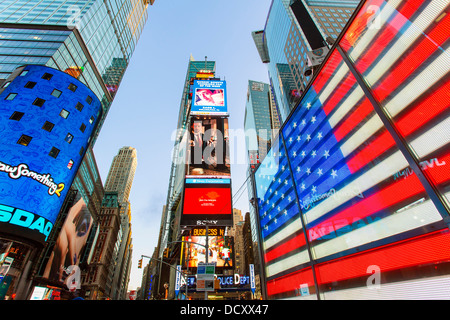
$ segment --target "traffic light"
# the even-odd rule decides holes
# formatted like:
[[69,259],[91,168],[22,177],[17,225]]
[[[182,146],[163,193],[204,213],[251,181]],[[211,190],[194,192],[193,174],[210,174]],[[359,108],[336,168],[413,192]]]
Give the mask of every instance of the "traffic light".
[[164,254],[163,252],[164,258],[168,258],[169,256],[169,248],[165,248],[167,249],[164,249]]
[[143,261],[142,257],[138,262],[138,268],[141,269],[142,267],[142,259]]

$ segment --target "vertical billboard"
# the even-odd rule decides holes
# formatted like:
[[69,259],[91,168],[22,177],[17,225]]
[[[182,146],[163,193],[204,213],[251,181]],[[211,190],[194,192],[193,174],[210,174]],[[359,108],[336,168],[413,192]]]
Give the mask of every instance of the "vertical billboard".
[[44,66],[28,65],[17,69],[6,81],[7,85],[0,89],[0,233],[23,237],[42,244],[46,241],[90,142],[90,138],[101,116],[101,103],[91,90],[78,80],[63,72]]
[[221,226],[225,226],[232,225],[233,220],[232,213],[231,184],[231,179],[224,179],[186,178],[183,199],[183,211],[180,224],[186,226],[200,226],[204,225]]
[[226,90],[226,81],[214,80],[194,80],[192,101],[190,115],[198,115],[221,116],[228,115],[227,107]]
[[189,164],[188,168],[187,177],[194,178],[200,176],[207,178],[221,177],[222,178],[230,178],[229,134],[228,127],[228,119],[221,117],[212,118],[210,117],[191,117],[190,126],[191,129],[187,136],[188,149],[186,162]]
[[93,219],[88,209],[86,204],[80,194],[78,193],[68,213],[55,244],[42,277],[50,280],[55,283],[65,284],[69,290],[80,289],[81,282],[79,265],[82,252],[86,245],[87,240],[93,224]]
[[[442,2],[373,0],[363,2],[337,45],[332,51],[300,102],[282,127],[279,142],[278,160],[265,159],[255,173],[269,299],[289,298],[356,299],[448,299],[450,263],[450,232],[443,220],[449,213],[450,176],[448,151],[450,142],[448,104],[449,63],[447,42],[449,25],[448,4]],[[276,211],[285,209],[280,195],[287,196],[279,187],[284,184],[289,185],[295,190],[291,202],[299,212],[297,224],[287,224]],[[437,206],[436,199],[417,174],[425,175],[438,194],[442,206]],[[408,167],[412,160],[420,164],[416,172]],[[396,130],[388,130],[385,124],[391,122]],[[283,170],[290,171],[285,177],[281,175]],[[303,234],[293,233],[302,228]],[[280,227],[282,232],[274,233]]]

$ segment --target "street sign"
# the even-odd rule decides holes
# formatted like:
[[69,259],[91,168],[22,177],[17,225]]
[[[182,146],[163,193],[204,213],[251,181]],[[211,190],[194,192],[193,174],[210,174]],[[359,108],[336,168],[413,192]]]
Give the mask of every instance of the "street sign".
[[215,263],[199,263],[197,269],[197,273],[196,290],[199,291],[214,291],[215,265]]
[[250,272],[250,285],[252,293],[254,294],[255,292],[256,287],[255,280],[254,264],[249,264]]
[[201,274],[204,275],[213,275],[214,277],[215,271],[215,263],[199,263],[197,269],[197,275]]
[[175,296],[179,296],[178,295],[180,289],[181,283],[181,265],[177,265],[176,279],[175,286]]

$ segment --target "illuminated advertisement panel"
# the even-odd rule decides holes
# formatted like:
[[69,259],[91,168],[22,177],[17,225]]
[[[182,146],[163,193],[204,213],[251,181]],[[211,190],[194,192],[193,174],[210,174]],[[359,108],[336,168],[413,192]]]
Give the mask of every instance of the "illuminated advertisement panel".
[[181,219],[181,225],[198,225],[226,226],[232,224],[232,212],[231,189],[231,179],[186,179],[185,184],[183,200],[183,211]]
[[[208,251],[209,249],[208,263],[216,263],[216,268],[233,268],[234,255],[233,238],[226,236],[213,236],[208,238]],[[196,268],[199,262],[205,262],[205,254],[206,248],[201,245],[206,245],[206,236],[188,236],[184,237],[184,241],[193,242],[189,244],[184,243],[183,259],[182,264],[184,268]],[[196,245],[195,243],[199,243],[200,245]]]
[[[448,208],[450,174],[448,152],[450,136],[448,118],[448,85],[450,64],[444,43],[448,38],[448,16],[445,4],[438,2],[416,1],[390,1],[374,0],[363,4],[340,42],[346,58],[336,49],[330,53],[324,65],[282,128],[283,149],[288,156],[288,164],[296,191],[294,200],[299,206],[307,238],[292,239],[283,233],[276,240],[287,242],[286,251],[308,244],[310,256],[292,258],[289,270],[280,269],[274,274],[270,272],[271,263],[268,257],[268,237],[262,231],[267,280],[267,294],[270,299],[286,298],[357,299],[443,299],[450,288],[448,284],[450,268],[450,233],[442,218],[442,209],[438,209],[416,174],[410,167],[407,158],[412,157],[442,196],[443,207]],[[276,208],[278,203],[270,201],[280,192],[261,177],[264,161],[255,176],[258,193],[260,219],[265,212],[261,204],[268,199],[267,206]],[[412,155],[407,153],[394,134],[399,134],[412,150]],[[391,121],[397,131],[388,131],[384,117]],[[313,295],[311,288],[314,284],[320,290]],[[309,266],[310,257],[315,260],[315,265]],[[355,68],[359,73],[350,70],[349,65]],[[367,95],[371,91],[376,101]]]
[[230,169],[229,144],[228,118],[191,117],[190,126],[191,130],[187,135],[187,155],[186,161],[188,164],[188,171],[186,176],[194,178],[200,176],[207,178],[222,177],[231,177]]
[[217,80],[194,80],[193,92],[191,110],[190,115],[228,115],[226,99],[226,82]]
[[[368,14],[359,14],[355,19],[345,37],[341,40],[341,44],[358,71],[366,81],[378,103],[383,107],[398,132],[417,156],[422,171],[436,187],[449,205],[450,201],[450,119],[449,115],[450,105],[450,64],[447,40],[449,35],[450,16],[448,12],[448,3],[439,1],[393,2],[379,1],[375,3],[367,3],[363,8]],[[392,148],[394,141],[381,136],[377,140],[384,140],[384,146],[380,149],[380,153]],[[397,171],[398,179],[405,179],[413,173],[410,167]],[[375,24],[377,28],[360,28],[360,26],[369,23]],[[375,4],[380,6],[379,12],[371,10]],[[354,30],[361,30],[357,33],[350,33]],[[415,21],[416,15],[420,18]]]
[[[310,262],[309,258],[298,205],[296,200],[295,189],[288,163],[283,141],[279,137],[273,142],[272,147],[255,173],[255,177],[258,200],[259,218],[262,235],[264,254],[265,269],[266,277],[270,280],[294,268],[299,268],[299,265]],[[311,282],[311,291],[314,292],[314,284]]]
[[80,289],[81,281],[81,273],[79,267],[80,258],[83,248],[85,247],[88,236],[93,224],[93,219],[88,209],[86,204],[80,194],[78,193],[72,206],[69,210],[66,218],[55,244],[52,252],[46,266],[43,277],[66,286],[69,290]]
[[43,244],[47,239],[89,144],[90,138],[101,115],[101,103],[91,90],[78,80],[63,72],[43,66],[28,65],[17,69],[6,81],[7,86],[0,87],[0,232],[29,239]]

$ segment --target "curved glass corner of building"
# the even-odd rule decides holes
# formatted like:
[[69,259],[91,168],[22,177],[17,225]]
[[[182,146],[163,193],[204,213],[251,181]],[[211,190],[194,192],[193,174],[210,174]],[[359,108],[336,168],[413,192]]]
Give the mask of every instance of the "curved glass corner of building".
[[101,116],[101,102],[88,87],[71,75],[49,67],[37,65],[27,65],[17,68],[0,88],[0,188],[2,190],[0,198],[0,231],[2,237],[22,240],[37,244],[43,244],[47,239],[90,142],[92,134]]

